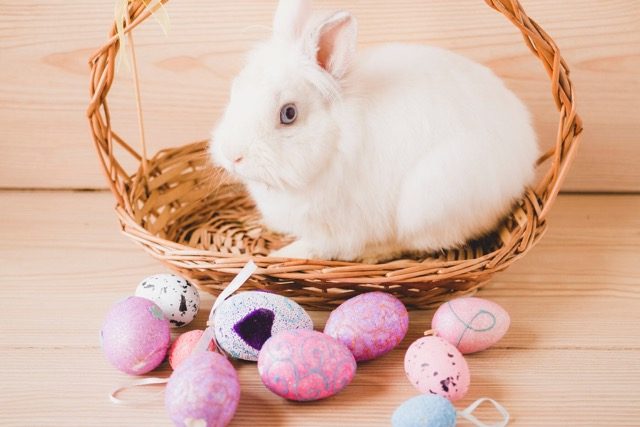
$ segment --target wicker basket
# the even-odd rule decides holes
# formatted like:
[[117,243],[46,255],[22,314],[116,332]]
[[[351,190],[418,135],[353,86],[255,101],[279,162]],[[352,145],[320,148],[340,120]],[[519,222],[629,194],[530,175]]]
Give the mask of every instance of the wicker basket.
[[[545,220],[576,152],[582,125],[575,109],[574,95],[568,67],[550,36],[534,21],[528,17],[517,0],[486,0],[488,5],[506,16],[522,33],[529,48],[541,61],[551,80],[551,92],[559,112],[559,122],[555,146],[539,158],[540,179],[534,188],[530,188],[498,230],[484,239],[470,243],[463,248],[425,256],[421,259],[400,259],[376,265],[320,260],[297,260],[267,257],[268,252],[292,240],[263,228],[254,205],[241,185],[233,182],[219,170],[212,170],[206,155],[206,141],[164,150],[148,159],[143,142],[142,155],[128,145],[112,128],[107,97],[114,79],[115,58],[120,45],[114,24],[109,41],[91,57],[90,101],[87,113],[99,159],[117,203],[116,209],[123,232],[168,267],[210,293],[218,294],[249,258],[253,258],[260,269],[244,288],[273,291],[293,298],[307,307],[328,309],[359,293],[380,289],[393,293],[411,307],[425,307],[442,302],[452,294],[470,293],[522,256],[538,242],[546,228]],[[140,0],[130,2],[125,33],[131,39],[131,31],[152,14]],[[120,146],[140,164],[134,174],[127,173],[114,154],[116,145]],[[133,54],[136,89],[139,83]]]

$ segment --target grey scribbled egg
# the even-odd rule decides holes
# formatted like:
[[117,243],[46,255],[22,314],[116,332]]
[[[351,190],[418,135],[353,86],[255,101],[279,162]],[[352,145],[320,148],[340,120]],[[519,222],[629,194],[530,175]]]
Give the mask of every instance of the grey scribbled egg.
[[197,290],[193,285],[183,278],[172,274],[157,274],[145,278],[137,287],[135,293],[136,296],[148,299],[156,303],[161,309],[164,315],[169,321],[172,327],[181,327],[190,323],[195,317],[198,311],[200,300],[199,294]]
[[283,331],[300,329],[313,330],[312,320],[303,308],[293,300],[280,295],[257,291],[248,291],[233,295],[218,307],[214,316],[214,328],[216,340],[221,348],[234,358],[257,362],[259,352],[263,345],[271,336]]

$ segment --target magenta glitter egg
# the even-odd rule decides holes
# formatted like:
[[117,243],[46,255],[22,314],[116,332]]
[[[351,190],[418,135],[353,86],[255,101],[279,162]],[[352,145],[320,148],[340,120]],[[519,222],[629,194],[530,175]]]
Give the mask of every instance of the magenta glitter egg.
[[263,382],[267,388],[276,394],[287,399],[298,401],[309,401],[323,399],[336,394],[346,387],[353,379],[356,369],[356,361],[348,348],[333,338],[320,332],[298,329],[300,330],[283,331],[267,340],[260,351],[258,361],[258,371]]
[[151,301],[140,297],[129,297],[115,305],[107,315],[101,331],[101,342],[104,353],[110,363],[123,372],[134,375],[144,374],[154,369],[163,361],[170,343],[170,334],[169,323],[158,306]]
[[335,338],[349,348],[357,361],[362,361],[374,359],[383,355],[390,351],[400,343],[407,333],[409,321],[408,313],[402,302],[392,295],[382,292],[371,292],[359,295],[346,301],[332,312],[325,326],[324,333]]
[[237,374],[231,363],[223,356],[214,352],[206,351],[190,355],[170,376],[165,393],[165,406],[172,420],[176,426],[226,427],[235,414],[240,397],[240,386]]

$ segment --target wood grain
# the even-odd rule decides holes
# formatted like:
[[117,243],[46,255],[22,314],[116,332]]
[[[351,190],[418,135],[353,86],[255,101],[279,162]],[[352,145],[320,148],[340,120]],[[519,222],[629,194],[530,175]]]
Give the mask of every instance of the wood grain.
[[[550,219],[550,229],[540,245],[479,293],[503,305],[512,316],[512,326],[505,338],[492,349],[468,357],[474,384],[459,408],[484,395],[498,399],[511,411],[514,426],[564,425],[579,426],[635,426],[640,416],[640,269],[640,196],[564,196],[560,197]],[[0,272],[0,323],[5,326],[0,337],[0,378],[0,426],[53,425],[85,426],[170,425],[164,412],[161,395],[154,398],[155,389],[134,390],[123,396],[132,400],[153,399],[137,406],[119,406],[109,403],[107,393],[132,379],[113,370],[102,356],[98,343],[98,331],[105,313],[114,302],[132,292],[139,279],[162,270],[158,264],[118,233],[111,196],[105,192],[0,192],[3,214],[0,228]],[[233,426],[259,425],[264,426],[386,426],[395,407],[416,393],[403,375],[403,351],[428,328],[432,311],[410,311],[410,332],[398,349],[379,360],[361,364],[354,382],[341,394],[325,401],[308,404],[287,403],[268,392],[260,383],[253,363],[236,363],[244,393]],[[190,328],[202,328],[213,299],[205,295],[203,308]],[[317,328],[321,328],[327,317],[326,312],[311,312]],[[153,375],[167,376],[170,372],[166,364]],[[480,410],[482,418],[494,416],[488,409]]]
[[[48,0],[0,1],[0,188],[105,188],[84,118],[88,89],[86,60],[93,50],[104,42],[113,12],[112,2]],[[572,68],[578,96],[578,107],[584,119],[586,131],[577,161],[564,189],[584,191],[640,191],[640,147],[638,143],[640,104],[640,2],[633,0],[574,0],[566,3],[553,0],[523,0],[526,9],[555,39]],[[168,4],[173,26],[167,39],[152,20],[136,31],[136,43],[141,64],[143,103],[147,132],[152,150],[206,138],[225,102],[229,81],[239,68],[243,54],[253,42],[266,36],[275,1],[200,2],[196,0],[179,0]],[[515,29],[480,0],[433,1],[403,0],[391,3],[382,0],[356,1],[318,0],[320,7],[351,9],[359,19],[361,48],[388,41],[427,43],[450,48],[491,66],[530,106],[543,147],[555,137],[557,120],[544,71],[527,50]],[[121,66],[120,75],[109,97],[116,130],[135,145],[137,139],[135,107],[129,70]]]

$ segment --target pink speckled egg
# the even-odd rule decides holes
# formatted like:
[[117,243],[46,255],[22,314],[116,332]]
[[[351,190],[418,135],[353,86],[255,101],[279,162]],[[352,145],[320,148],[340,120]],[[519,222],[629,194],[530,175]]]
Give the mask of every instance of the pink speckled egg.
[[441,305],[435,313],[432,322],[432,328],[437,336],[441,337],[455,346],[464,354],[477,352],[488,348],[500,340],[506,333],[510,325],[510,318],[508,313],[499,305],[491,301],[475,297],[465,297],[452,300]]
[[223,356],[215,352],[205,351],[193,355],[185,360],[170,376],[165,393],[165,405],[170,417],[176,426],[193,427],[223,427],[229,424],[235,413],[240,397],[240,386],[237,374],[230,362]]
[[[175,340],[169,349],[168,356],[170,366],[175,370],[192,352],[197,345],[204,332],[203,330],[193,330],[182,334]],[[215,344],[212,340],[207,349],[210,351],[215,351]]]
[[467,393],[470,383],[470,372],[466,361],[461,353],[452,345],[440,337],[428,336],[419,339],[412,343],[405,355],[405,372],[410,381],[420,392],[440,395],[454,401],[461,399]]
[[101,331],[101,342],[104,353],[111,364],[123,372],[134,375],[144,374],[154,369],[163,361],[170,343],[170,336],[169,321],[165,319],[160,308],[153,302],[141,297],[129,297],[115,305],[107,315]]
[[269,390],[284,398],[297,401],[307,401],[323,399],[336,394],[346,387],[353,379],[356,369],[356,362],[352,354],[347,347],[333,338],[317,331],[299,329],[280,332],[267,340],[260,351],[258,361],[258,371],[262,381]]
[[359,295],[346,301],[332,312],[325,326],[324,333],[333,337],[348,347],[357,361],[371,360],[386,354],[398,345],[407,333],[409,321],[408,313],[402,302],[392,295],[382,292],[372,292]]

